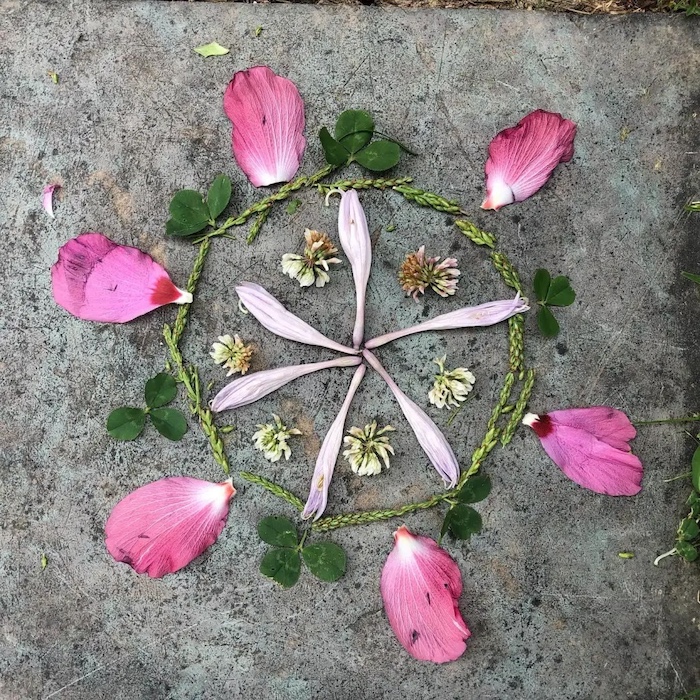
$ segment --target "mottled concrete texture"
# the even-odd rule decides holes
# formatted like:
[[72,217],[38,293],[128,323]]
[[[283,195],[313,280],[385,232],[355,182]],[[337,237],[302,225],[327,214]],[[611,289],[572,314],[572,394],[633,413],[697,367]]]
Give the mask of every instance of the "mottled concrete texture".
[[[335,585],[323,584],[305,573],[296,587],[285,593],[257,573],[264,547],[254,531],[260,516],[292,513],[286,505],[240,480],[227,527],[216,545],[186,570],[157,582],[111,561],[103,546],[103,524],[113,505],[135,487],[168,474],[219,478],[202,434],[194,427],[180,444],[169,443],[149,429],[136,443],[115,443],[103,427],[111,407],[139,402],[144,381],[164,366],[160,328],[174,313],[166,308],[123,327],[74,320],[52,302],[48,272],[60,245],[81,231],[97,230],[150,251],[184,285],[195,252],[187,243],[163,237],[169,197],[180,187],[203,188],[219,171],[231,174],[237,211],[258,197],[230,158],[230,127],[221,110],[222,91],[235,70],[264,62],[296,82],[306,101],[308,145],[303,170],[311,173],[322,163],[316,132],[347,107],[370,108],[380,126],[421,151],[398,168],[422,186],[461,200],[477,222],[495,233],[527,281],[538,266],[570,275],[579,300],[559,314],[563,329],[557,341],[541,340],[528,316],[527,362],[539,369],[532,410],[605,403],[647,419],[699,409],[699,290],[679,277],[680,270],[700,271],[697,222],[680,213],[684,200],[698,194],[699,24],[679,16],[587,17],[492,11],[418,11],[171,2],[3,2],[0,6],[0,155],[4,257],[0,344],[2,419],[0,423],[0,697],[72,700],[221,699],[360,700],[365,698],[667,700],[700,685],[698,569],[672,558],[653,568],[653,557],[670,547],[689,486],[664,480],[685,470],[693,446],[678,428],[645,428],[633,445],[646,465],[643,493],[632,499],[611,499],[586,492],[564,478],[529,432],[519,431],[509,448],[495,450],[486,467],[495,489],[481,507],[485,528],[465,546],[447,543],[464,575],[461,608],[474,634],[462,659],[442,668],[412,660],[394,639],[382,609],[377,582],[397,521],[338,531],[331,536],[349,552],[349,573]],[[220,239],[206,268],[183,349],[218,389],[226,380],[206,354],[217,334],[238,332],[258,345],[254,369],[326,358],[330,353],[276,339],[238,311],[232,285],[242,279],[262,281],[294,311],[345,343],[352,325],[351,278],[346,264],[326,290],[301,290],[277,270],[281,254],[298,248],[306,225],[335,232],[336,203],[326,210],[317,194],[307,191],[296,214],[274,213],[255,246]],[[394,193],[362,195],[375,242],[367,327],[374,333],[508,293],[484,256],[456,231],[450,218],[410,206]],[[229,418],[238,429],[226,439],[235,468],[259,470],[305,496],[318,447],[346,390],[348,370],[310,376]],[[479,211],[486,146],[493,135],[536,107],[558,111],[579,123],[575,158],[534,198],[496,214]],[[477,445],[507,363],[504,327],[410,338],[382,350],[379,356],[411,397],[425,404],[433,357],[446,353],[451,365],[469,365],[478,377],[476,396],[446,430],[463,465]],[[427,496],[441,486],[380,380],[370,372],[350,413],[351,425],[377,418],[397,425],[396,458],[389,473],[365,482],[339,463],[328,512],[387,506]],[[445,302],[430,294],[416,303],[401,296],[394,272],[405,254],[425,242],[430,253],[458,257],[463,273],[458,296]],[[250,434],[274,411],[304,431],[289,462],[270,465],[251,447]],[[40,189],[54,179],[63,183],[53,221],[40,209]],[[437,509],[407,518],[410,528],[435,537],[442,515]],[[232,49],[226,57],[202,59],[191,48],[215,40]],[[441,426],[448,415],[429,409]]]

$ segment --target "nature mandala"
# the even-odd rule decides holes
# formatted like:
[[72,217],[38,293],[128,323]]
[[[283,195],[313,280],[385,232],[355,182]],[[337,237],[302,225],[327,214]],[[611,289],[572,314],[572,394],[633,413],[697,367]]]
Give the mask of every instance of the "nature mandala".
[[[182,386],[192,416],[208,440],[212,456],[225,475],[217,484],[189,476],[167,477],[139,488],[116,503],[104,527],[107,552],[139,573],[157,578],[179,571],[215,543],[225,525],[235,492],[225,435],[233,428],[218,419],[223,413],[230,422],[240,410],[305,375],[322,370],[343,371],[348,391],[318,450],[306,500],[264,476],[244,470],[239,477],[265,489],[296,510],[297,520],[275,514],[258,522],[258,534],[270,547],[259,570],[285,588],[296,584],[303,565],[322,581],[337,581],[345,573],[347,561],[341,546],[316,536],[342,527],[398,518],[399,522],[379,583],[388,621],[402,646],[415,658],[443,663],[463,655],[470,633],[459,606],[462,582],[458,566],[442,545],[443,537],[455,544],[482,530],[482,520],[474,505],[488,496],[492,486],[481,468],[494,448],[508,446],[521,422],[533,428],[545,451],[569,478],[587,489],[612,496],[632,496],[641,490],[642,464],[628,446],[636,431],[624,413],[604,406],[525,414],[536,373],[525,364],[524,316],[531,308],[515,267],[498,248],[495,237],[470,223],[460,204],[414,186],[408,177],[331,180],[333,172],[353,162],[376,174],[395,168],[407,146],[378,133],[369,112],[349,109],[338,117],[333,136],[325,127],[319,134],[327,163],[312,176],[296,176],[306,146],[304,104],[294,83],[261,66],[236,73],[224,94],[224,110],[231,121],[233,154],[240,167],[255,187],[287,183],[237,215],[222,219],[231,202],[231,178],[217,175],[205,195],[184,189],[173,196],[165,233],[199,246],[186,289],[177,288],[164,268],[142,251],[116,243],[100,233],[84,233],[63,244],[51,272],[54,300],[77,318],[104,323],[124,323],[169,303],[180,304],[175,321],[163,329],[169,356],[165,369],[145,383],[145,407],[121,406],[108,415],[106,429],[117,440],[135,440],[149,422],[167,439],[179,441],[188,429],[188,417],[171,405]],[[182,341],[210,249],[217,238],[233,238],[232,229],[253,222],[246,240],[253,245],[274,206],[284,203],[291,214],[299,204],[295,192],[314,187],[328,207],[339,198],[337,234],[306,229],[301,254],[280,251],[277,273],[322,298],[337,266],[349,262],[354,284],[354,327],[343,338],[328,337],[291,312],[263,286],[243,279],[234,282],[241,312],[252,315],[263,329],[290,342],[318,346],[330,352],[326,360],[249,372],[255,349],[237,334],[220,336],[209,354],[234,379],[211,398],[201,383],[199,367],[187,361]],[[366,295],[374,246],[359,195],[364,190],[382,191],[448,216],[458,231],[485,253],[509,292],[501,298],[435,315],[418,324],[370,338],[365,329]],[[467,367],[453,367],[449,357],[423,358],[436,364],[434,380],[414,402],[375,355],[376,349],[409,335],[497,325],[507,328],[508,353],[490,414],[470,459],[461,465],[445,435],[419,403],[454,413],[463,409],[477,379]],[[368,511],[326,514],[336,462],[343,457],[360,478],[373,479],[391,464],[393,428],[379,416],[365,426],[345,425],[353,399],[367,372],[376,372],[400,407],[418,447],[438,474],[434,495],[424,500]],[[485,168],[487,196],[481,207],[494,210],[524,200],[543,187],[558,164],[572,159],[576,126],[558,114],[537,110],[492,139]],[[453,297],[461,275],[454,258],[434,255],[423,246],[407,255],[397,272],[397,295]],[[539,270],[534,281],[538,326],[545,335],[556,335],[559,326],[551,308],[571,305],[575,297],[567,278]],[[276,414],[248,438],[270,463],[289,458],[300,430]],[[414,512],[437,507],[445,516],[436,539],[414,533],[402,522]],[[44,206],[51,216],[54,185],[44,191]]]

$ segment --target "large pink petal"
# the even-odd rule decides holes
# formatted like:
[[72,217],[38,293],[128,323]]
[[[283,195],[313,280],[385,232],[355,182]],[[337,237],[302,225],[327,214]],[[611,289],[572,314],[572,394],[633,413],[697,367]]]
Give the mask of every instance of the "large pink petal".
[[51,269],[53,295],[56,302],[72,314],[82,319],[105,322],[126,322],[168,303],[190,303],[193,295],[176,287],[165,270],[149,256],[136,248],[119,245],[99,233],[84,233],[69,241],[59,249],[58,260]]
[[232,142],[234,155],[238,164],[255,187],[290,181],[298,170],[306,144],[303,134],[305,123],[303,101],[294,83],[287,79],[279,76],[266,66],[259,66],[235,73],[224,94],[224,111],[233,124]]
[[528,413],[522,421],[534,429],[540,439],[544,449],[550,457],[572,481],[597,493],[615,496],[631,496],[640,492],[643,473],[643,467],[639,458],[630,452],[629,446],[625,444],[624,449],[618,449],[597,436],[587,428],[564,425],[551,419],[549,414],[538,415]]
[[413,535],[404,525],[395,532],[395,546],[389,555],[382,571],[380,588],[385,608],[391,627],[402,645],[415,658],[441,663],[455,660],[464,653],[470,633],[458,608],[458,602],[462,589],[461,575],[455,561],[431,539]]
[[562,425],[585,430],[612,447],[624,451],[631,451],[628,442],[636,436],[636,430],[625,413],[616,409],[605,406],[598,406],[594,407],[577,408],[554,411],[547,414],[552,421]]
[[116,560],[130,565],[138,573],[147,573],[150,577],[158,578],[183,568],[215,542],[225,525],[229,509],[229,502],[235,491],[230,480],[218,484],[188,477],[168,477],[140,487],[118,503],[110,514],[105,527],[107,549]]
[[537,110],[524,117],[515,127],[504,129],[494,138],[489,146],[489,157],[485,165],[487,196],[481,208],[497,210],[508,204],[526,199],[536,192],[546,183],[557,164],[568,161],[573,157],[576,126],[572,121],[563,118],[560,114]]

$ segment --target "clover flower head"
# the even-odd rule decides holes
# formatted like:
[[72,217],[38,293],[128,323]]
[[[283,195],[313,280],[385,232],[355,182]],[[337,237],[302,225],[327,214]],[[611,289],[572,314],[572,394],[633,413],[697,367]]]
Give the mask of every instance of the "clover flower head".
[[306,229],[304,233],[306,244],[303,255],[293,254],[288,253],[282,256],[282,271],[291,278],[296,279],[303,288],[315,284],[316,287],[323,287],[329,280],[329,264],[340,264],[340,260],[334,256],[338,251],[326,234],[314,230]]
[[245,374],[249,368],[250,364],[250,360],[253,353],[253,346],[245,344],[237,334],[233,338],[229,335],[219,336],[219,342],[212,343],[212,350],[209,354],[213,359],[216,364],[222,364],[229,369],[227,376],[237,373]]
[[453,370],[445,370],[444,364],[447,356],[432,360],[439,366],[439,373],[435,375],[433,387],[429,392],[429,402],[439,408],[457,406],[466,400],[468,393],[472,390],[475,380],[474,376],[468,369],[459,367]]
[[416,252],[408,254],[399,270],[398,277],[403,290],[417,300],[418,294],[425,294],[426,288],[430,288],[442,297],[454,295],[457,290],[457,283],[460,272],[457,268],[457,260],[453,258],[445,258],[441,263],[438,256],[429,258],[425,254],[425,246],[421,246]]
[[274,423],[259,424],[256,426],[259,430],[252,435],[256,448],[263,452],[264,457],[272,462],[276,462],[284,455],[287,461],[291,454],[291,449],[288,444],[288,439],[294,435],[300,435],[301,431],[295,428],[287,428],[282,422],[278,415],[273,414]]
[[342,452],[354,472],[361,476],[380,474],[382,467],[381,461],[387,469],[390,465],[389,454],[394,455],[394,449],[389,443],[389,438],[385,433],[396,430],[393,426],[388,425],[378,430],[376,420],[367,425],[363,429],[355,426],[349,429],[349,435],[345,436],[343,442],[349,448]]

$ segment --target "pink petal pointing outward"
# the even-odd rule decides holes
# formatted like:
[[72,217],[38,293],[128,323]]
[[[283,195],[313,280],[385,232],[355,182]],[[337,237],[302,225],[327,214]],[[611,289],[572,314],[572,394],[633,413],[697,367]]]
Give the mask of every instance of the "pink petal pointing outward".
[[56,302],[72,314],[82,319],[103,322],[127,322],[156,308],[171,303],[191,303],[193,295],[176,287],[165,270],[149,256],[136,248],[117,244],[100,233],[84,233],[69,241],[59,249],[58,260],[51,269],[53,295]]
[[462,591],[461,575],[457,565],[448,553],[438,546],[433,539],[413,535],[404,525],[394,533],[395,544],[383,568],[380,587],[385,609],[392,629],[405,649],[415,658],[440,663],[456,660],[464,653],[470,633],[458,608],[458,600]]
[[61,188],[61,184],[52,184],[45,186],[42,192],[42,205],[44,209],[51,218],[54,218],[53,207],[53,194],[55,190]]
[[279,76],[266,66],[258,66],[235,73],[224,94],[224,111],[233,124],[232,142],[235,159],[253,185],[257,187],[292,180],[299,167],[306,143],[303,133],[305,123],[303,102],[296,86],[289,80]]
[[613,408],[601,406],[597,407],[567,409],[540,415],[528,413],[522,422],[533,428],[550,458],[561,468],[565,475],[578,484],[597,493],[615,496],[629,496],[640,493],[643,469],[640,459],[632,454],[628,443],[636,434],[636,430],[624,413]]
[[559,114],[536,109],[525,117],[514,127],[508,128],[498,133],[489,146],[489,157],[485,165],[487,197],[481,205],[483,209],[497,210],[506,205],[524,200],[536,192],[546,183],[557,164],[569,161],[573,156],[576,125]]
[[168,477],[140,487],[120,501],[112,511],[106,523],[106,547],[115,560],[129,564],[137,573],[147,573],[150,577],[158,578],[183,568],[215,542],[226,523],[230,500],[236,492],[230,480],[218,484],[188,477]]

